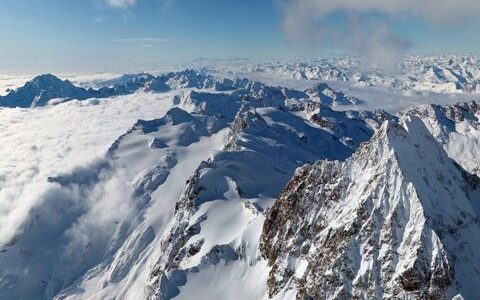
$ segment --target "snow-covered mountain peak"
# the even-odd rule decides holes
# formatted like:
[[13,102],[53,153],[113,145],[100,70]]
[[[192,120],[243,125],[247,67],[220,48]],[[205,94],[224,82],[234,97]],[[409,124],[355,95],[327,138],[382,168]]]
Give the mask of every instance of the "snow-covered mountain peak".
[[306,92],[310,97],[323,104],[335,107],[337,106],[350,105],[356,105],[361,103],[361,100],[357,99],[357,98],[345,95],[343,92],[339,92],[335,91],[331,88],[325,83],[320,83],[312,88],[306,90]]
[[91,97],[92,96],[90,92],[82,88],[74,86],[69,80],[62,80],[55,76],[50,74],[44,74],[36,77],[21,87],[0,98],[0,105],[10,107],[28,107],[43,106],[53,99],[67,100],[74,99],[83,100]]
[[214,86],[215,80],[213,76],[200,72],[196,71],[192,69],[186,69],[179,72],[175,72],[169,73],[159,77],[166,79],[165,83],[172,89],[185,88],[210,88]]
[[34,77],[31,81],[29,81],[30,84],[35,85],[41,87],[49,87],[58,85],[63,84],[61,83],[66,84],[71,83],[67,80],[62,80],[54,75],[50,74],[45,74]]
[[451,160],[418,117],[411,117],[398,122],[388,120],[377,131],[369,142],[362,144],[355,154],[345,162],[320,161],[313,165],[300,168],[267,215],[262,236],[262,250],[271,267],[268,284],[271,297],[293,289],[300,298],[338,299],[343,297],[378,298],[398,297],[419,299],[430,298],[440,299],[461,294],[467,299],[473,297],[474,284],[480,279],[478,268],[480,261],[472,256],[479,244],[474,237],[480,233],[478,218],[479,181],[477,177],[468,173]]

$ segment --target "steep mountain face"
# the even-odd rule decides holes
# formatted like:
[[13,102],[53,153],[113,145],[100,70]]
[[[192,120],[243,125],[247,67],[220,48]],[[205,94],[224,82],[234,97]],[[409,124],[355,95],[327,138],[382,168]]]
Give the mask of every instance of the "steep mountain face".
[[473,102],[458,103],[454,105],[438,106],[440,105],[429,105],[417,106],[400,113],[404,116],[419,116],[431,133],[439,143],[443,145],[448,154],[458,163],[469,172],[480,175],[480,153],[479,149],[480,141],[480,106],[478,102]]
[[246,78],[240,78],[236,77],[235,79],[230,79],[226,78],[216,81],[214,86],[215,90],[222,92],[225,91],[231,91],[240,88],[244,88],[248,85],[250,81]]
[[283,87],[275,86],[271,86],[264,84],[260,82],[254,82],[242,80],[238,86],[237,85],[237,90],[232,93],[235,95],[241,97],[247,97],[259,100],[263,99],[263,100],[270,101],[270,103],[264,105],[278,105],[284,103],[287,99],[291,99],[304,100],[308,99],[308,95],[303,92]]
[[147,91],[158,92],[166,92],[171,89],[166,85],[164,80],[161,80],[154,76],[150,74],[146,73],[140,73],[138,74],[126,74],[116,79],[111,80],[101,83],[104,86],[97,91],[90,89],[96,93],[97,98],[103,98],[121,95],[125,95],[130,94],[142,89]]
[[297,102],[298,108],[304,113],[311,123],[316,124],[314,125],[332,133],[335,139],[337,139],[344,145],[354,150],[361,144],[358,144],[368,139],[372,134],[372,129],[376,129],[380,127],[381,123],[386,120],[396,119],[397,118],[381,110],[376,110],[372,112],[364,111],[348,111],[342,112],[336,111],[329,107],[320,104],[316,102],[308,102],[304,101],[300,103]]
[[418,117],[406,117],[399,123],[391,121],[384,123],[369,142],[362,145],[353,156],[344,162],[332,161],[322,161],[300,168],[267,214],[261,239],[261,250],[271,268],[268,281],[269,296],[278,297],[292,289],[298,299],[341,299],[350,298],[369,299],[374,298],[449,299],[459,294],[466,299],[472,299],[478,295],[477,283],[480,279],[480,260],[474,255],[480,244],[476,237],[480,232],[479,214],[480,182],[478,177],[467,172],[451,159]]
[[216,79],[213,76],[195,71],[195,70],[188,69],[182,72],[176,72],[169,73],[163,76],[160,76],[161,79],[165,80],[166,84],[172,89],[185,88],[197,88],[199,89],[212,88],[215,84]]

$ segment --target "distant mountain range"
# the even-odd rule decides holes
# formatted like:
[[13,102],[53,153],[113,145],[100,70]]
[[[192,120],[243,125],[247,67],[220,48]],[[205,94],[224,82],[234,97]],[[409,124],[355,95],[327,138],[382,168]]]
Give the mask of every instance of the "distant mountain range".
[[362,103],[359,99],[347,96],[340,92],[335,92],[325,84],[321,84],[304,92],[286,88],[270,86],[245,79],[219,79],[205,73],[188,69],[180,72],[173,72],[158,76],[154,76],[148,73],[128,74],[112,79],[97,83],[98,89],[78,87],[68,80],[62,80],[51,74],[37,76],[23,86],[9,92],[6,96],[0,97],[0,106],[7,107],[19,107],[23,108],[38,107],[73,100],[84,100],[94,98],[99,99],[131,94],[140,90],[158,93],[179,89],[211,89],[221,92],[235,91],[234,93],[238,95],[242,94],[252,97],[269,99],[277,97],[282,98],[303,99],[314,98],[320,103],[333,106],[352,105]]
[[[437,56],[409,56],[398,62],[398,68],[393,70],[370,69],[358,59],[350,57],[318,59],[312,59],[303,61],[279,62],[245,62],[228,69],[231,74],[265,74],[290,78],[323,81],[335,81],[346,82],[358,87],[369,87],[373,86],[412,92],[457,93],[480,93],[480,60],[478,56],[472,55],[465,56],[459,55],[439,55]],[[217,67],[213,64],[209,69],[213,71],[222,72],[222,66]]]
[[212,88],[214,83],[213,77],[190,70],[176,73],[171,73],[161,76],[156,77],[152,75],[143,73],[137,74],[125,75],[113,80],[105,81],[99,89],[77,87],[67,80],[62,80],[51,74],[41,75],[36,77],[21,87],[0,98],[0,106],[9,107],[21,107],[25,108],[32,107],[45,106],[52,100],[57,100],[57,102],[62,102],[72,100],[83,100],[91,98],[106,98],[115,96],[131,94],[141,89],[153,92],[165,92],[171,89],[181,88]]
[[[261,73],[276,74],[297,79],[304,79],[320,81],[335,81],[348,82],[359,87],[377,86],[412,92],[459,93],[471,93],[480,92],[480,59],[475,56],[411,56],[399,65],[399,69],[391,72],[363,68],[359,60],[354,58],[344,58],[313,60],[302,63],[295,62],[269,63],[257,63],[253,64],[247,61],[237,65],[231,73],[236,74]],[[142,90],[153,92],[164,92],[174,89],[183,88],[214,89],[218,91],[226,91],[246,88],[253,89],[263,84],[245,79],[218,79],[204,72],[187,69],[182,71],[155,76],[147,73],[128,74],[112,79],[97,82],[98,89],[79,87],[67,80],[62,80],[50,74],[43,75],[36,77],[18,89],[9,92],[6,96],[0,97],[0,106],[7,107],[20,107],[25,108],[43,106],[52,101],[56,103],[75,99],[82,100],[93,98],[97,99],[129,94]],[[324,104],[335,106],[360,104],[361,100],[333,90],[323,83],[314,88],[308,89],[303,97],[316,97]],[[222,71],[222,67],[211,66],[205,69],[214,72]]]

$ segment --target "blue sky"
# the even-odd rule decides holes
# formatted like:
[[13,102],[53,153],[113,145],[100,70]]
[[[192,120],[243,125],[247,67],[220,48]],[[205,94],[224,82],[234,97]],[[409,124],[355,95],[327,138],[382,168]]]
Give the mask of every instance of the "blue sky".
[[[284,58],[308,55],[323,55],[348,51],[337,45],[324,43],[306,46],[287,37],[282,24],[283,12],[272,0],[171,0],[137,0],[136,4],[122,8],[109,6],[106,0],[2,0],[0,4],[0,73],[19,70],[70,71],[80,69],[101,71],[134,66],[145,66],[156,63],[195,59],[200,57],[215,58],[247,57],[252,58]],[[391,28],[401,36],[408,37],[412,43],[411,52],[475,52],[480,45],[475,22],[464,22],[453,25],[432,26],[421,19],[408,17],[388,21]],[[334,16],[328,20],[333,26],[341,21]]]
[[0,4],[0,34],[2,41],[0,52],[0,69],[39,67],[40,68],[59,67],[63,64],[88,68],[92,64],[108,67],[117,64],[140,64],[152,61],[165,61],[186,60],[201,57],[251,57],[255,58],[287,55],[288,50],[282,36],[279,21],[279,11],[275,9],[270,1],[256,0],[229,1],[221,0],[181,0],[169,5],[157,0],[145,0],[132,7],[123,9],[113,8],[97,0],[2,0]]

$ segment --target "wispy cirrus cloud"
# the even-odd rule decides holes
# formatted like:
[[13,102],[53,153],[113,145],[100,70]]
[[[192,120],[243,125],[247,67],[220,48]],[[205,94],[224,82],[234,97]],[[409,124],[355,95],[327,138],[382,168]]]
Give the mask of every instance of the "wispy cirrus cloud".
[[101,23],[105,21],[105,18],[102,16],[98,16],[94,18],[94,23]]
[[166,42],[170,41],[170,39],[162,38],[144,37],[140,37],[142,38],[122,38],[112,39],[112,42],[121,43],[159,43]]
[[114,8],[126,8],[135,5],[137,1],[135,0],[106,0],[106,4]]
[[[123,9],[134,6],[140,2],[140,0],[100,0],[105,3],[109,6],[113,8],[118,8]],[[157,1],[161,6],[163,8],[167,8],[172,5],[173,5],[176,0],[157,0]]]

